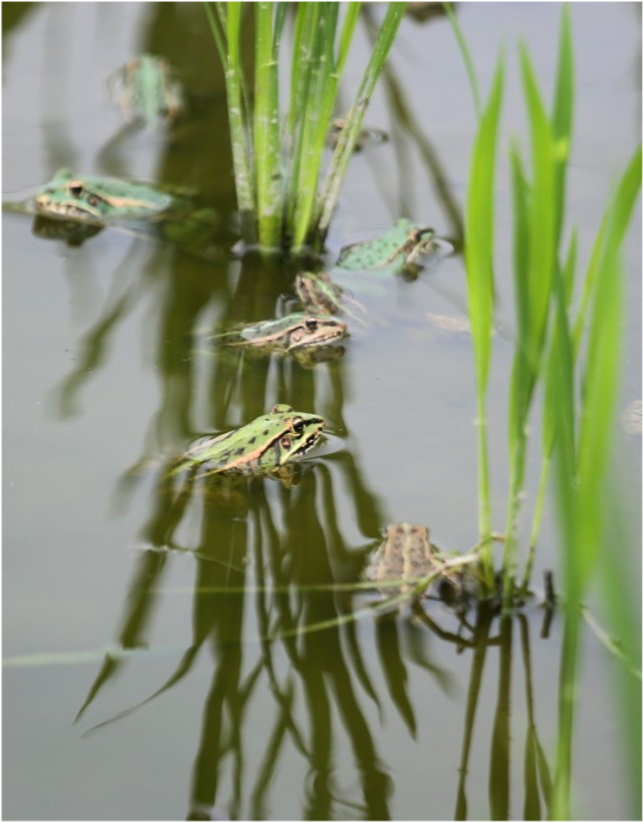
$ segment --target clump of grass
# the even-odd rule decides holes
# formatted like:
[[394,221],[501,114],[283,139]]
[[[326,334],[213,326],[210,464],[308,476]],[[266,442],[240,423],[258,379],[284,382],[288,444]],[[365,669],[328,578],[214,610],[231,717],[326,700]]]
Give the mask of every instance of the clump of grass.
[[[289,3],[259,2],[253,5],[231,2],[204,6],[225,73],[234,170],[243,241],[250,245],[257,244],[266,251],[309,246],[319,249],[323,243],[365,112],[396,34],[407,3],[389,4],[347,121],[336,147],[323,186],[320,182],[325,141],[330,128],[339,85],[347,61],[361,3],[309,2],[296,5],[290,64],[290,89],[287,115],[282,118],[279,90],[279,68]],[[242,63],[242,16],[252,11],[255,25],[254,72],[253,84],[244,74]]]
[[[526,47],[520,46],[520,64],[531,139],[531,167],[527,172],[516,141],[511,145],[510,160],[514,210],[513,252],[516,311],[516,344],[509,396],[509,430],[510,476],[503,564],[505,603],[511,602],[518,563],[518,514],[524,491],[528,429],[537,387],[544,382],[543,467],[529,549],[520,586],[524,593],[529,585],[534,548],[539,529],[549,464],[558,434],[552,409],[557,406],[557,389],[550,376],[561,355],[560,322],[551,323],[551,316],[562,309],[571,324],[570,339],[571,385],[579,385],[578,363],[580,347],[587,324],[588,308],[595,300],[609,230],[609,246],[618,249],[625,235],[640,186],[640,152],[636,154],[623,177],[613,203],[607,208],[583,283],[576,318],[571,318],[575,277],[577,237],[573,230],[564,253],[566,172],[572,139],[574,86],[572,41],[568,9],[563,7],[555,94],[551,116],[547,114]],[[490,359],[494,285],[493,268],[493,205],[494,161],[504,74],[501,57],[487,105],[482,112],[472,154],[468,196],[465,259],[475,358],[479,458],[480,536],[483,544],[490,544],[491,522],[485,400]],[[588,346],[587,359],[603,356],[603,348]],[[482,560],[488,580],[491,557],[483,551]],[[581,413],[576,390],[572,398],[575,415]],[[460,31],[459,43],[467,50]]]
[[[518,528],[520,503],[524,495],[529,424],[538,387],[543,398],[542,465],[534,516],[520,584],[521,596],[529,587],[550,465],[555,465],[555,488],[561,539],[561,561],[566,608],[561,665],[558,748],[552,798],[552,818],[569,818],[575,697],[578,681],[581,600],[597,568],[605,540],[606,500],[611,498],[606,480],[611,454],[619,380],[623,318],[623,280],[620,252],[641,187],[641,148],[637,148],[605,210],[577,300],[574,296],[576,281],[577,233],[572,229],[565,247],[566,174],[572,139],[574,88],[572,39],[568,8],[563,6],[555,93],[551,115],[546,111],[526,47],[519,47],[520,65],[531,140],[531,166],[527,169],[516,141],[511,145],[510,160],[514,213],[513,241],[516,343],[509,394],[509,492],[501,572],[505,612],[514,604],[519,560],[520,534]],[[478,425],[480,538],[490,549],[480,554],[485,580],[494,578],[490,548],[491,521],[485,402],[493,315],[493,163],[502,95],[502,57],[488,102],[482,113],[472,154],[465,240],[468,295],[474,342]],[[640,672],[640,655],[634,629],[622,630],[620,690],[628,698],[627,715],[640,717]],[[613,573],[605,576],[606,600],[614,626],[624,627],[632,608],[616,594]],[[634,734],[627,733],[634,794],[640,816],[641,735],[639,721]],[[456,33],[468,66],[473,65],[460,29]]]

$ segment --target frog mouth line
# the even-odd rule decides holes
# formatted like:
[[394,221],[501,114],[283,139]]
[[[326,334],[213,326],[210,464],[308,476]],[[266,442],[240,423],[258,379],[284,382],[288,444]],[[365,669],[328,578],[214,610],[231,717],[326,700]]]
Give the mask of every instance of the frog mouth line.
[[298,457],[303,455],[312,449],[312,447],[320,441],[323,435],[318,431],[314,431],[307,435],[306,436],[305,441],[302,446],[297,448],[295,453],[292,454],[293,457]]
[[44,204],[36,200],[36,208],[38,212],[45,216],[67,218],[73,217],[78,219],[82,219],[88,222],[98,222],[98,217],[89,212],[79,208],[71,204],[53,203],[49,202]]

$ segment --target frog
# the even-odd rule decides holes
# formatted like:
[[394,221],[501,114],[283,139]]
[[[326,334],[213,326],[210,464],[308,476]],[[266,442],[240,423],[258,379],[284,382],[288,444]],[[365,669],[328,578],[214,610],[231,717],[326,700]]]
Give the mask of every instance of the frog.
[[168,62],[163,58],[148,54],[143,54],[130,60],[113,72],[108,79],[108,88],[110,99],[119,105],[124,118],[127,122],[142,121],[150,127],[165,119],[172,120],[184,109],[184,97],[181,85],[171,77],[171,70]]
[[405,218],[396,221],[393,227],[380,236],[368,241],[355,243],[342,248],[336,262],[336,269],[342,271],[383,271],[387,273],[415,275],[421,270],[417,260],[433,251],[438,245],[434,229],[416,224]]
[[328,272],[320,272],[302,271],[295,276],[294,287],[295,293],[306,311],[311,311],[323,315],[335,315],[339,313],[345,313],[359,323],[364,325],[365,308],[352,295],[349,291],[333,281]]
[[336,317],[317,315],[306,312],[294,312],[286,316],[278,319],[260,321],[243,325],[232,331],[210,337],[214,341],[220,341],[227,346],[244,348],[260,355],[275,353],[285,355],[292,355],[296,357],[311,349],[318,350],[333,346],[348,335],[347,325]]
[[168,472],[169,478],[201,469],[201,476],[220,475],[254,475],[277,474],[283,470],[288,477],[293,462],[303,456],[320,441],[325,424],[324,419],[318,415],[296,411],[288,404],[276,404],[270,412],[237,429],[218,435],[199,438]]
[[218,220],[216,212],[210,208],[195,208],[193,198],[180,194],[172,194],[142,183],[126,181],[115,178],[77,174],[67,168],[60,168],[51,181],[39,189],[33,199],[20,203],[3,203],[4,210],[37,215],[33,230],[38,236],[63,240],[76,247],[105,228],[118,229],[134,235],[161,239],[203,259],[221,259],[222,251],[216,239]]
[[366,580],[379,583],[381,593],[388,598],[413,592],[424,577],[433,576],[422,589],[414,591],[417,598],[428,589],[434,588],[441,600],[448,604],[454,604],[473,592],[473,582],[462,573],[462,568],[468,568],[477,556],[473,554],[455,559],[444,553],[430,541],[430,530],[426,525],[403,522],[389,525],[385,528],[384,539],[371,559],[364,574]]
[[[359,130],[353,151],[356,153],[361,151],[368,146],[380,145],[388,142],[389,137],[387,133],[381,129],[365,127]],[[326,138],[326,145],[330,148],[334,149],[337,145],[341,135],[347,126],[348,120],[344,117],[337,117],[332,120],[331,127]]]
[[74,174],[69,168],[60,168],[51,180],[36,193],[34,200],[36,212],[42,215],[66,220],[86,222],[92,224],[106,225],[116,221],[141,220],[157,220],[174,205],[174,199],[170,194],[161,192],[147,185],[125,181],[114,178]]

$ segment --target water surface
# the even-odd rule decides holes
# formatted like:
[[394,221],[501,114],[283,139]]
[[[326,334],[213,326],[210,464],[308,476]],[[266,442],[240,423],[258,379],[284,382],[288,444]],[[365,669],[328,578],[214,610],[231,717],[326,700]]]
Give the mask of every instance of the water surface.
[[[440,546],[467,551],[476,541],[477,498],[473,376],[469,338],[434,329],[426,315],[463,316],[466,303],[462,259],[457,253],[412,282],[390,278],[358,294],[372,318],[368,328],[354,328],[343,358],[305,370],[293,361],[255,362],[241,371],[201,350],[198,333],[221,322],[266,318],[289,307],[293,269],[229,255],[234,206],[222,80],[199,4],[4,4],[3,197],[17,200],[51,177],[57,167],[196,187],[221,216],[221,258],[207,262],[173,248],[107,230],[77,248],[34,236],[28,216],[4,214],[4,656],[15,662],[4,674],[4,810],[6,818],[433,818],[544,815],[541,771],[525,773],[525,745],[538,743],[553,770],[561,622],[554,620],[548,639],[540,638],[542,615],[535,606],[502,628],[482,615],[469,631],[440,602],[375,616],[379,595],[318,592],[310,586],[356,581],[388,522],[427,523]],[[390,143],[356,155],[329,238],[329,263],[344,244],[373,236],[403,214],[456,239],[461,233],[469,154],[476,123],[464,69],[447,22],[440,18],[424,25],[405,20],[390,61],[396,76],[376,94],[366,120],[390,133]],[[568,211],[581,232],[580,265],[586,264],[607,194],[640,138],[640,22],[637,5],[573,4],[578,96]],[[222,500],[201,495],[169,496],[162,480],[162,458],[183,451],[195,435],[241,426],[278,402],[324,415],[332,436],[290,489],[273,480],[256,480]],[[609,658],[592,635],[587,635],[574,758],[574,810],[577,817],[603,819],[628,816]],[[510,61],[502,152],[511,133],[525,136],[515,37],[526,39],[544,90],[552,88],[560,7],[556,4],[460,4],[458,14],[486,92],[502,41]],[[122,126],[119,111],[106,101],[105,80],[111,70],[141,50],[166,55],[190,92],[189,115],[170,129],[114,137]],[[490,396],[494,522],[501,529],[506,491],[506,396],[512,353],[510,333],[496,337]],[[640,395],[640,218],[627,244],[628,308],[622,405]],[[510,190],[503,162],[497,201],[497,281],[501,318],[512,327]],[[557,540],[552,505],[543,526],[535,583],[556,564]],[[362,29],[345,81],[353,89],[368,53],[368,38]],[[641,441],[631,439],[622,472],[634,476]],[[400,117],[409,110],[424,140],[412,140]],[[533,471],[525,510],[527,523],[538,473]],[[130,649],[128,657],[104,656],[107,647]],[[359,610],[361,620],[336,622]],[[301,632],[330,620],[328,629]]]

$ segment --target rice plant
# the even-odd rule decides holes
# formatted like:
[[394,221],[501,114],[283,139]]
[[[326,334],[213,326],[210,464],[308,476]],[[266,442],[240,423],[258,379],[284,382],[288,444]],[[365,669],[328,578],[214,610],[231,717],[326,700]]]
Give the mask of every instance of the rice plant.
[[[363,117],[397,31],[407,3],[389,3],[352,107],[332,156],[323,184],[321,180],[324,147],[331,125],[339,85],[347,61],[361,3],[314,2],[297,4],[261,2],[251,5],[231,2],[204,5],[225,75],[234,171],[243,242],[270,251],[311,247],[319,251],[329,227],[349,161],[355,146]],[[289,71],[290,89],[285,116],[279,94],[279,72],[288,11],[292,9],[294,18]],[[254,75],[252,83],[243,71],[243,17],[254,13]]]
[[[641,187],[641,148],[637,148],[607,205],[584,277],[576,291],[577,232],[566,226],[566,172],[572,141],[574,87],[572,38],[568,8],[562,11],[555,92],[551,114],[547,113],[526,47],[519,48],[520,67],[531,142],[531,156],[528,168],[515,141],[509,149],[514,213],[513,243],[516,341],[509,395],[509,483],[505,546],[500,570],[505,613],[528,591],[550,467],[554,464],[555,496],[559,523],[565,615],[561,669],[558,742],[551,811],[554,818],[569,818],[575,700],[579,682],[582,599],[600,564],[608,615],[619,632],[619,688],[624,697],[624,728],[636,727],[625,733],[633,794],[640,815],[641,754],[640,711],[640,623],[631,619],[636,607],[618,590],[614,559],[605,558],[607,505],[615,496],[608,483],[620,372],[623,317],[623,279],[621,249]],[[472,155],[467,210],[465,261],[475,357],[479,455],[479,528],[482,545],[490,545],[491,521],[485,397],[490,358],[493,311],[493,168],[503,76],[501,57],[488,104],[482,113]],[[529,423],[537,394],[543,397],[542,464],[534,515],[518,592],[516,581],[520,558],[519,508],[524,495]],[[489,549],[480,555],[486,581],[492,578],[493,567]],[[460,29],[455,32],[468,65],[473,65]]]
[[[566,169],[572,140],[573,100],[573,59],[569,12],[563,8],[556,84],[552,114],[546,111],[526,47],[520,46],[519,57],[531,139],[531,166],[528,172],[516,142],[509,150],[514,210],[513,254],[516,327],[516,343],[509,397],[509,429],[510,475],[503,563],[505,602],[511,602],[518,565],[518,513],[524,490],[529,423],[538,386],[544,382],[543,469],[529,549],[521,583],[523,593],[528,587],[551,455],[558,435],[552,408],[557,407],[557,390],[548,375],[560,356],[560,323],[552,323],[551,316],[563,306],[570,328],[570,384],[579,386],[578,362],[590,304],[596,301],[600,267],[604,264],[607,242],[613,256],[618,254],[640,187],[640,151],[634,156],[604,217],[583,283],[576,314],[573,318],[577,236],[573,230],[564,250]],[[472,155],[467,206],[467,225],[465,255],[469,305],[473,334],[478,412],[480,516],[479,525],[481,541],[488,544],[491,526],[486,429],[485,393],[490,362],[493,315],[493,205],[494,161],[504,73],[501,56],[488,102],[482,113]],[[592,367],[593,357],[604,356],[605,347],[588,347],[586,368]],[[575,415],[581,413],[576,390],[571,397]],[[481,560],[488,572],[490,559],[484,552]],[[604,426],[613,420],[605,415]]]

